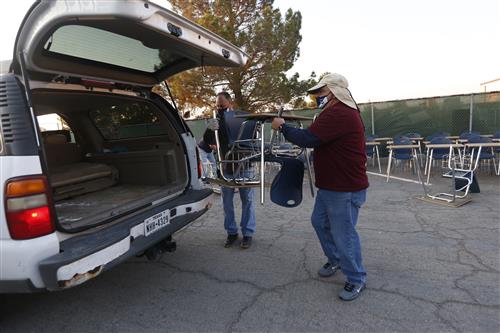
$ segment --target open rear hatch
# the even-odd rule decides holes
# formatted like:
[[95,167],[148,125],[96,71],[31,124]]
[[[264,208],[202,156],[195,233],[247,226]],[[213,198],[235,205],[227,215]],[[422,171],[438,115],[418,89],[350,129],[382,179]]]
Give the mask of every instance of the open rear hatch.
[[[230,43],[192,22],[170,11],[148,1],[134,0],[108,1],[42,0],[35,3],[26,15],[16,38],[12,68],[16,74],[29,76],[24,81],[67,82],[58,78],[64,77],[75,80],[131,86],[146,90],[179,72],[201,66],[214,66],[235,67],[244,65],[247,59],[245,53]],[[178,139],[164,140],[159,139],[149,146],[145,145],[139,149],[128,147],[127,151],[108,153],[97,150],[85,150],[60,135],[53,137],[53,143],[42,137],[48,169],[56,203],[57,213],[64,230],[77,231],[136,210],[183,190],[188,183],[184,154],[179,135],[182,131],[166,126],[167,134]],[[115,110],[119,102],[104,108],[110,101],[100,101],[97,96],[80,99],[78,103],[62,103],[63,95],[55,93],[49,101],[43,100],[43,96],[35,92],[30,98],[36,115],[57,112],[63,115],[67,110],[69,119],[78,112],[88,112],[92,109],[88,104],[99,101],[99,111]],[[56,153],[56,166],[51,166],[50,149]],[[95,203],[103,209],[88,210],[88,203]],[[59,155],[65,158],[75,157],[65,162]],[[158,181],[160,174],[164,179],[163,183]],[[136,161],[142,161],[140,166],[135,165]],[[173,167],[179,169],[176,173],[172,172]],[[42,110],[45,106],[52,110]]]
[[13,68],[16,73],[20,74],[20,56],[22,52],[30,77],[49,81],[57,76],[75,77],[150,87],[181,71],[201,66],[223,66],[235,67],[244,65],[247,58],[244,52],[216,35],[192,22],[168,10],[150,2],[137,0],[106,1],[42,0],[33,5],[27,14],[19,31],[16,41]]

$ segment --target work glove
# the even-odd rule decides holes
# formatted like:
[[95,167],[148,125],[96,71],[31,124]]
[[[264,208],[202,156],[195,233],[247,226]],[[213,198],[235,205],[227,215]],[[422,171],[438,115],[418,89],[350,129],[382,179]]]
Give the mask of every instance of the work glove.
[[207,124],[207,128],[214,131],[219,129],[219,123],[218,119],[213,118],[209,118]]

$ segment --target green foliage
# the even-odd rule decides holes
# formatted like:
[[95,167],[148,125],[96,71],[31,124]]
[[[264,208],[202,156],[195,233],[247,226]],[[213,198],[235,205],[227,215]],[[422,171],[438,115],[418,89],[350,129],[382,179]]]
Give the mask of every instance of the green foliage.
[[291,78],[286,75],[300,55],[299,45],[302,38],[300,34],[301,24],[301,12],[288,9],[283,16],[278,8],[273,8],[273,1],[251,0],[171,0],[170,3],[175,11],[210,30],[243,49],[250,56],[247,62],[242,68],[228,68],[208,67],[203,70],[197,69],[179,74],[168,80],[181,110],[212,107],[216,91],[223,89],[233,93],[236,106],[247,111],[256,112],[272,109],[286,103],[294,105],[302,105],[306,102],[302,97],[307,87],[315,83],[314,72],[309,80],[301,80],[296,72]]

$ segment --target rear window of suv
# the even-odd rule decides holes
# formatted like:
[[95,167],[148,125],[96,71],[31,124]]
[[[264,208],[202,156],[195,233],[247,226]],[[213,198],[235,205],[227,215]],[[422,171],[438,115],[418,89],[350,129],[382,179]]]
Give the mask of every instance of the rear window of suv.
[[95,125],[105,140],[115,140],[151,136],[166,135],[167,131],[166,127],[161,125],[160,120],[156,112],[151,107],[146,104],[138,103],[128,103],[126,104],[114,105],[90,111],[89,115],[91,120]]
[[148,47],[140,40],[97,28],[80,25],[67,25],[61,27],[54,32],[46,42],[43,49],[50,54],[56,54],[84,59],[106,64],[119,66],[145,72],[152,73],[178,61],[181,57],[172,50],[154,46]]

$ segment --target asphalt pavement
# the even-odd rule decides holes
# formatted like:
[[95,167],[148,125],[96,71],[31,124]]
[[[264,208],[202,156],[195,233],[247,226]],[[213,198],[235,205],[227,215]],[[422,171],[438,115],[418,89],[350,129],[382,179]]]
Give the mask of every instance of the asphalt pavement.
[[330,278],[318,278],[317,271],[325,260],[310,222],[313,200],[304,185],[304,202],[297,208],[282,208],[267,201],[263,207],[258,203],[259,195],[255,194],[257,230],[251,249],[224,248],[223,214],[219,197],[209,212],[176,235],[178,251],[166,254],[158,261],[135,258],[78,287],[61,292],[20,295],[2,295],[0,305],[0,332],[229,332],[234,331],[257,332],[492,332],[500,332],[500,177],[492,176],[479,177],[482,193],[473,195],[473,201],[460,208],[448,208],[419,201],[414,197],[422,194],[422,187],[415,183],[392,180],[388,184],[383,177],[371,176],[367,203],[361,208],[358,229],[362,240],[364,263],[368,273],[367,289],[354,302],[343,302],[336,297],[345,282],[341,272]]

